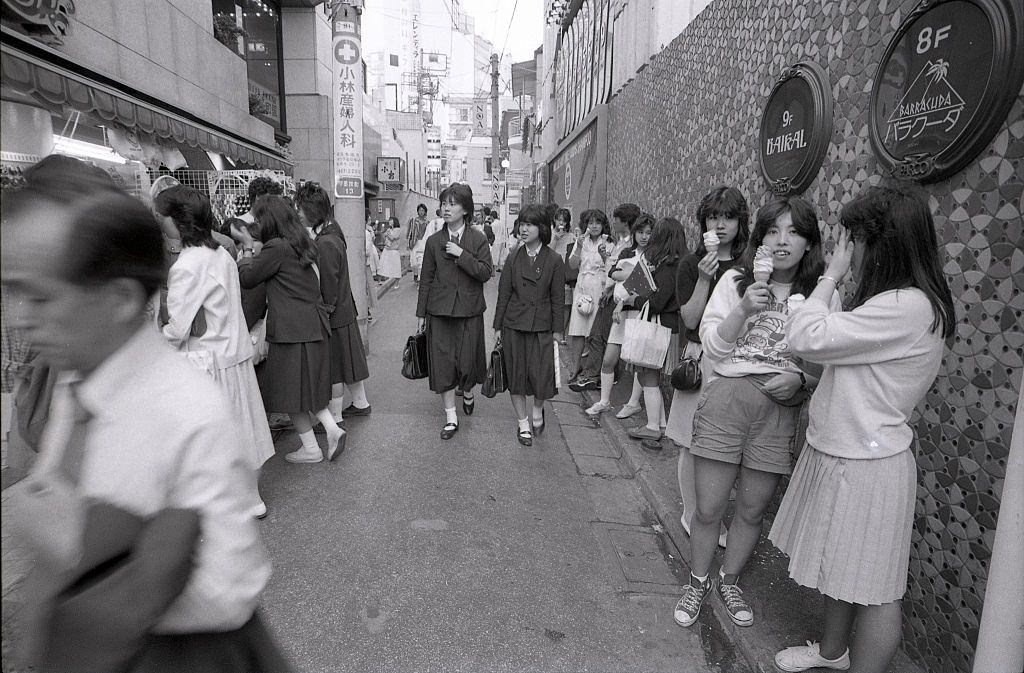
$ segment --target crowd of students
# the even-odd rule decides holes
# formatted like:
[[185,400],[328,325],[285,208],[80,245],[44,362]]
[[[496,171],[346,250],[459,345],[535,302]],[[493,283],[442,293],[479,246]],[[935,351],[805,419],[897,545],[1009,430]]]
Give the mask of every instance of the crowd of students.
[[[611,409],[611,393],[622,352],[634,353],[649,332],[625,328],[627,321],[655,321],[672,334],[661,360],[626,366],[634,381],[631,397],[616,415],[625,419],[646,407],[647,422],[628,434],[657,451],[666,433],[680,448],[678,471],[683,525],[690,537],[691,577],[673,612],[679,626],[692,626],[712,592],[738,626],[750,626],[756,618],[738,583],[760,537],[764,517],[783,476],[792,475],[769,537],[789,557],[792,579],[825,595],[827,604],[821,642],[779,651],[774,663],[785,672],[821,668],[882,672],[897,649],[900,629],[900,600],[906,588],[915,483],[911,414],[938,373],[944,343],[955,327],[952,297],[941,270],[934,223],[926,202],[913,188],[896,184],[868,187],[841,211],[837,244],[826,266],[819,213],[800,196],[771,197],[752,217],[745,198],[736,187],[718,186],[705,195],[695,209],[701,238],[688,247],[683,226],[675,217],[653,217],[631,203],[614,208],[611,223],[601,210],[585,210],[578,217],[578,235],[571,232],[572,213],[555,205],[525,207],[514,227],[519,239],[502,269],[494,322],[495,342],[501,345],[519,443],[529,446],[545,426],[544,402],[556,393],[557,343],[565,344],[573,390],[600,389],[600,399],[585,411],[593,417]],[[441,436],[449,440],[459,429],[454,396],[462,391],[464,414],[473,413],[473,387],[485,380],[483,284],[493,275],[487,242],[466,226],[473,212],[472,193],[465,185],[452,185],[441,198],[446,227],[428,240],[416,312],[428,334],[431,389],[442,395],[446,417]],[[660,384],[686,358],[699,361],[699,385],[676,391],[666,414]],[[628,281],[639,264],[646,265],[653,287],[641,296]],[[723,519],[733,492],[737,509],[726,536]],[[851,271],[854,288],[844,310],[840,289]],[[716,546],[726,547],[716,578],[711,576]]]

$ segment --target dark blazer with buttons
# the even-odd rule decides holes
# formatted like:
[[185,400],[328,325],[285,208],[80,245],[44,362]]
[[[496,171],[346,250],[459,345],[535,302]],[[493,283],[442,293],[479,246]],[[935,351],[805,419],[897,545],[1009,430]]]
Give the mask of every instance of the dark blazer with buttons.
[[315,242],[317,250],[321,292],[323,300],[330,312],[330,329],[343,327],[354,323],[358,317],[350,282],[346,242],[338,224],[330,221],[316,236]]
[[240,259],[238,263],[240,283],[243,288],[253,288],[262,283],[266,284],[267,304],[267,341],[273,343],[293,343],[316,342],[324,339],[323,331],[329,331],[328,313],[321,296],[320,284],[313,266],[301,262],[298,255],[288,242],[281,238],[275,238],[267,242],[256,257]]
[[467,225],[462,230],[460,245],[464,252],[457,258],[445,253],[445,246],[451,240],[447,226],[428,238],[425,245],[420,278],[419,293],[416,314],[420,318],[429,315],[452,317],[466,317],[484,314],[486,306],[482,285],[492,277],[493,268],[489,245],[484,234]]
[[546,245],[542,245],[535,259],[531,259],[526,251],[526,245],[521,245],[512,254],[505,266],[500,278],[496,309],[493,325],[495,329],[509,328],[527,332],[550,332],[562,329],[564,316],[564,298],[565,268],[562,259]]

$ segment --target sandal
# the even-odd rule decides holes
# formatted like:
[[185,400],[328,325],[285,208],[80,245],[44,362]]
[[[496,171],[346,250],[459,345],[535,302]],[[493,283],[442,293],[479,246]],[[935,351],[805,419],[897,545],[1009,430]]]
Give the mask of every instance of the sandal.
[[449,422],[444,425],[440,435],[443,440],[449,440],[455,435],[459,428],[458,423],[454,422]]
[[520,444],[524,446],[532,446],[533,434],[530,430],[519,430],[517,436],[517,438]]

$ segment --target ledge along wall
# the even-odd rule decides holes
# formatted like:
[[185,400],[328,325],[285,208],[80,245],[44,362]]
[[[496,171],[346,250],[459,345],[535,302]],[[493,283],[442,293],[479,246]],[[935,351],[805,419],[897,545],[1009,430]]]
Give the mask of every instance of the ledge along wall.
[[[945,272],[957,306],[958,328],[937,380],[911,419],[917,435],[918,488],[908,590],[904,603],[904,649],[933,673],[969,672],[976,642],[1021,379],[1024,342],[1024,231],[1022,199],[1024,167],[1024,97],[1021,93],[993,140],[965,169],[946,180],[924,186],[936,219]],[[828,71],[835,104],[832,140],[820,171],[804,195],[816,206],[824,229],[826,253],[833,248],[841,206],[868,185],[881,181],[868,136],[868,108],[872,80],[885,48],[918,0],[828,1],[795,4],[785,0],[716,0],[612,98],[608,108],[608,205],[632,200],[656,215],[674,215],[686,224],[691,250],[699,238],[694,212],[700,197],[716,184],[736,185],[746,194],[753,212],[768,199],[757,155],[760,116],[770,90],[784,67],[812,59]]]

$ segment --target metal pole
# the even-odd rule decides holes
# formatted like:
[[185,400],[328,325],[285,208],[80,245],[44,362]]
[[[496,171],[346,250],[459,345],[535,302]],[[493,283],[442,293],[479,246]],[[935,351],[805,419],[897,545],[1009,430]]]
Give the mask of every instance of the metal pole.
[[368,345],[366,327],[368,292],[377,292],[372,278],[367,282],[365,238],[365,205],[363,183],[362,109],[364,88],[361,52],[361,12],[362,0],[331,0],[333,70],[332,113],[329,121],[333,140],[334,215],[346,238],[350,281],[359,317],[358,321],[364,344]]
[[494,185],[498,183],[500,172],[500,151],[499,134],[500,130],[499,111],[499,58],[497,54],[492,54],[490,58],[491,68],[491,107],[492,127],[491,131],[492,145],[491,177],[492,183],[492,194],[499,194]]

